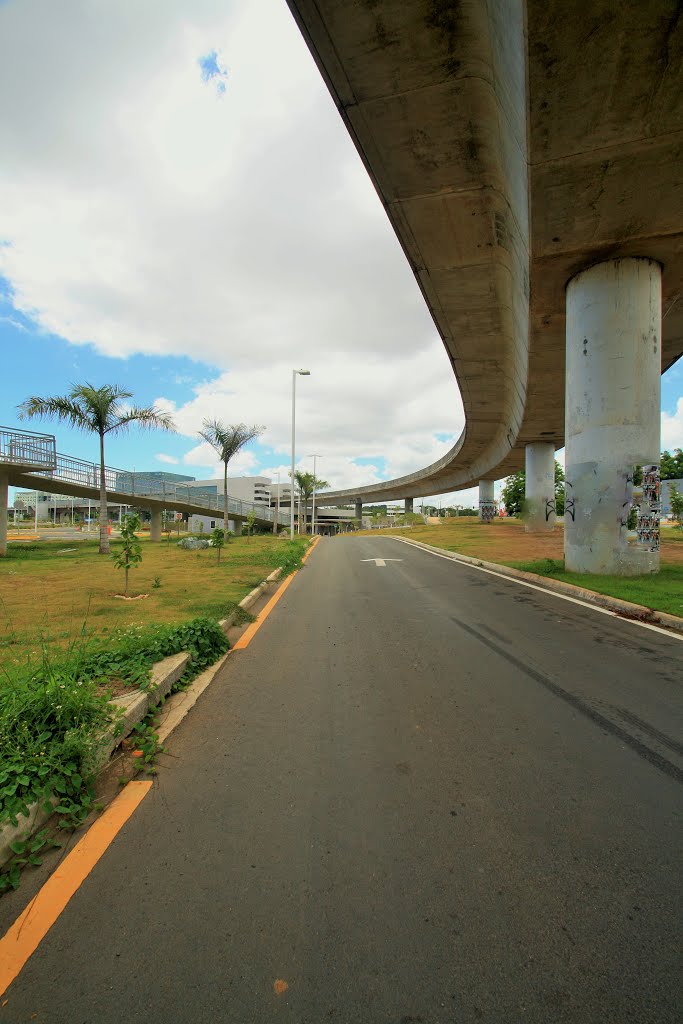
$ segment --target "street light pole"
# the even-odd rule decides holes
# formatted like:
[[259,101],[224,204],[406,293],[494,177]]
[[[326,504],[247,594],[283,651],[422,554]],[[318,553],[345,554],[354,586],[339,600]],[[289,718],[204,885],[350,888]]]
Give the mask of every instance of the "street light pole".
[[274,512],[273,529],[273,533],[277,535],[279,523],[280,490],[280,472],[277,470],[277,481],[276,500]]
[[312,513],[311,534],[315,535],[315,509],[316,487],[316,461],[318,457],[324,457],[315,453],[312,455],[313,461],[313,482],[312,505]]
[[294,540],[294,527],[295,505],[294,489],[295,481],[295,412],[296,390],[296,375],[310,375],[310,371],[300,369],[298,370],[292,370],[292,429],[291,452],[291,507],[290,530],[290,540]]

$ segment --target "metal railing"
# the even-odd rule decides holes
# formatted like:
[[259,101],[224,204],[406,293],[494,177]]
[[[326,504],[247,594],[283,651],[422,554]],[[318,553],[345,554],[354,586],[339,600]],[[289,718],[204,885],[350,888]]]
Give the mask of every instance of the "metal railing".
[[[137,473],[106,466],[104,480],[107,493],[123,494],[132,499],[129,503],[134,505],[137,498],[143,505],[145,497],[165,501],[170,509],[179,503],[216,512],[223,512],[223,495],[206,493],[210,488],[166,481],[148,473]],[[33,475],[58,483],[63,483],[100,490],[100,469],[99,465],[57,453],[53,468],[34,470]],[[258,502],[247,502],[228,497],[228,511],[244,517],[254,510],[258,519],[272,523],[274,519],[273,509]]]
[[54,436],[16,429],[0,428],[0,464],[34,468],[50,468],[56,466],[56,459],[55,440]]
[[[55,484],[62,483],[99,490],[101,473],[98,464],[56,453],[54,436],[9,428],[0,428],[0,465],[16,466]],[[167,502],[169,509],[180,503],[211,512],[223,512],[223,495],[199,482],[195,485],[171,482],[151,473],[137,473],[105,466],[104,481],[107,493],[116,492],[132,499],[129,504],[135,505],[135,499],[153,498]],[[244,517],[255,511],[258,519],[272,523],[274,519],[274,510],[260,502],[248,502],[228,497],[228,512]],[[58,494],[57,488],[53,486],[45,489]]]

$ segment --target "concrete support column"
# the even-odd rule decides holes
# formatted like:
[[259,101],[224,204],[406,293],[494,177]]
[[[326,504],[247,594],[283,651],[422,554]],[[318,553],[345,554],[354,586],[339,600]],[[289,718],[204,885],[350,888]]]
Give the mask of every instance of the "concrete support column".
[[494,481],[487,481],[483,480],[479,482],[479,520],[482,522],[490,523],[495,516],[494,487]]
[[154,542],[159,542],[162,538],[162,521],[161,510],[153,510],[151,512],[151,517],[150,540]]
[[407,497],[404,499],[405,503],[405,515],[413,514],[413,497]]
[[525,516],[527,532],[541,532],[550,531],[554,528],[556,520],[555,505],[555,471],[554,444],[545,442],[527,444],[525,451]]
[[354,517],[358,523],[358,528],[361,528],[362,524],[362,515],[363,505],[362,501],[355,501],[355,510]]
[[241,536],[242,534],[243,522],[240,520],[235,520],[233,523],[232,529],[235,536]]
[[7,553],[8,508],[8,476],[4,473],[0,475],[0,557],[5,557]]
[[[577,275],[567,286],[565,451],[566,455],[565,564],[570,571],[605,574],[636,575],[656,572],[659,567],[659,485],[661,354],[661,271],[658,264],[646,258],[627,258],[601,263]],[[638,492],[638,531],[629,535],[627,520],[633,498],[633,470],[643,471],[642,491]]]

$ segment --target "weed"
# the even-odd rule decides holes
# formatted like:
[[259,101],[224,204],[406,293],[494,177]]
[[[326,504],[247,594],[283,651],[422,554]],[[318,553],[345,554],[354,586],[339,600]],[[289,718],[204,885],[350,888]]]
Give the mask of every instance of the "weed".
[[164,752],[164,748],[160,745],[158,735],[155,730],[155,713],[151,712],[141,722],[134,726],[130,738],[132,743],[137,751],[140,751],[142,759],[146,765],[153,765],[155,759],[158,753]]
[[9,845],[14,855],[15,855],[0,874],[0,895],[10,889],[15,889],[19,887],[22,868],[28,865],[37,866],[42,866],[42,858],[38,855],[46,848],[61,848],[61,844],[48,836],[47,830],[43,829],[32,837],[22,840],[16,840]]

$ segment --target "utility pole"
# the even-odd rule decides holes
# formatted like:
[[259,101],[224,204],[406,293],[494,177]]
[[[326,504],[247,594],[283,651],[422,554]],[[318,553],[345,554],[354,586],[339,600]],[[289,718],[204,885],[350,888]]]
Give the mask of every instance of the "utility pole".
[[277,536],[278,525],[280,498],[280,473],[278,470],[277,475],[277,481],[276,500],[274,512],[273,533]]
[[315,526],[315,510],[316,488],[316,461],[318,457],[324,457],[315,453],[312,455],[313,461],[313,482],[312,505],[312,511],[311,534],[314,535],[316,531]]

